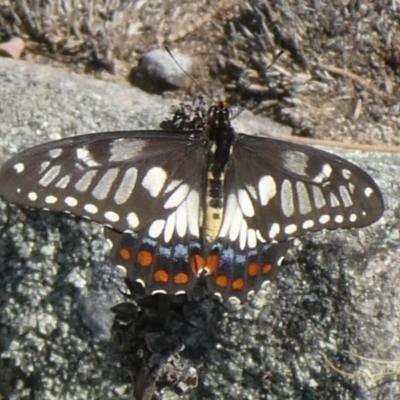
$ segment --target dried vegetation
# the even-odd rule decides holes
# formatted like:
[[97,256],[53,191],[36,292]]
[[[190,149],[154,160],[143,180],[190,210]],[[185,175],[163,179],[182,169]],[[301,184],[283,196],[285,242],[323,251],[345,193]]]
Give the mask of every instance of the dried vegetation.
[[[28,54],[37,62],[61,63],[76,71],[94,73],[108,79],[126,78],[130,68],[136,64],[141,54],[151,49],[167,45],[179,49],[194,59],[196,66],[193,73],[203,87],[210,92],[225,86],[230,95],[235,94],[235,101],[246,107],[292,126],[296,134],[352,142],[393,145],[400,143],[397,133],[400,125],[399,112],[400,30],[398,24],[400,13],[395,1],[367,0],[276,0],[252,0],[244,2],[237,0],[203,0],[194,2],[190,0],[54,0],[3,0],[0,16],[0,39],[4,40],[14,35],[22,36],[28,43]],[[271,65],[280,50],[284,53]]]

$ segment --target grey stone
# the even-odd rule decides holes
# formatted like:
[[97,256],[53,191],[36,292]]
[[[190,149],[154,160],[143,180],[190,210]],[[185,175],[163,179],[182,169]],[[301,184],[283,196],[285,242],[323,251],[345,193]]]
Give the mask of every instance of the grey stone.
[[[371,399],[386,394],[392,400],[400,391],[397,379],[376,377],[392,367],[352,356],[350,352],[383,360],[400,360],[398,300],[400,293],[398,261],[400,257],[400,227],[399,212],[400,156],[396,154],[372,153],[340,150],[335,152],[366,169],[375,179],[384,194],[387,209],[380,221],[365,229],[346,231],[323,232],[295,240],[276,282],[269,284],[245,305],[208,301],[186,311],[187,320],[193,319],[194,337],[185,344],[191,351],[180,355],[198,370],[200,386],[181,398],[186,399]],[[0,391],[12,399],[33,398],[38,399],[130,399],[132,392],[129,372],[119,366],[114,356],[107,353],[107,331],[110,319],[106,308],[125,300],[118,290],[124,288],[123,282],[107,260],[107,251],[99,227],[78,218],[36,210],[23,210],[0,201]],[[156,128],[169,112],[170,103],[126,86],[97,81],[55,69],[0,58],[0,135],[1,161],[29,146],[74,134],[125,129]],[[99,325],[87,317],[96,298],[100,306],[95,309]],[[199,323],[195,315],[200,312],[209,317],[208,323]],[[177,395],[167,391],[161,398],[176,399]],[[332,369],[329,363],[354,376],[342,374]]]
[[189,73],[192,63],[191,59],[187,56],[178,51],[172,51],[173,59],[171,56],[166,50],[160,49],[154,49],[143,55],[137,68],[133,69],[131,73],[131,79],[134,84],[143,89],[149,92],[161,93],[166,90],[173,90],[181,87],[184,83],[185,73],[182,71]]

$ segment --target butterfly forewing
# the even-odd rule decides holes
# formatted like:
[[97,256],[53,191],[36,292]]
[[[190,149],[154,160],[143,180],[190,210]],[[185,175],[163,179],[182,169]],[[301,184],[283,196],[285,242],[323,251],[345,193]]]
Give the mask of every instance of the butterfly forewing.
[[257,242],[283,241],[307,232],[328,229],[362,227],[370,224],[380,217],[384,208],[382,197],[379,189],[371,177],[361,169],[348,161],[326,152],[305,146],[272,139],[238,135],[226,175],[226,192],[225,215],[220,233],[221,237],[228,236],[233,240],[240,240],[240,228],[242,221],[246,221],[246,228],[251,235],[256,234]]
[[0,171],[1,184],[0,195],[12,203],[27,206],[67,212],[86,217],[101,224],[108,225],[119,231],[139,231],[159,219],[165,220],[187,196],[199,193],[206,167],[205,142],[201,135],[185,135],[161,132],[113,132],[81,136],[57,141],[38,146],[21,153],[4,164]]

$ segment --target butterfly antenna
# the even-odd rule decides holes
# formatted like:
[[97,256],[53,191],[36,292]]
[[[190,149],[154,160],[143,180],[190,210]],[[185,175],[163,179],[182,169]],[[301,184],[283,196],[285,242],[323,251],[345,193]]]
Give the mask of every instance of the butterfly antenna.
[[168,53],[178,67],[190,80],[195,86],[199,88],[202,93],[213,102],[215,102],[214,98],[197,82],[195,78],[188,73],[180,64],[176,59],[169,48],[170,47],[165,46],[165,48]]

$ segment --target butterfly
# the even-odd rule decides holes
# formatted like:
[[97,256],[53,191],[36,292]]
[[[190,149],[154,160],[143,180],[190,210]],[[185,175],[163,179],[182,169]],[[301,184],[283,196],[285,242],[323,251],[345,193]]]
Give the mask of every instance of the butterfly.
[[190,291],[199,279],[204,277],[210,290],[225,298],[234,297],[244,300],[250,292],[256,292],[265,281],[273,278],[288,248],[288,240],[306,233],[327,229],[364,227],[379,219],[385,209],[381,192],[372,178],[356,165],[335,155],[314,148],[265,137],[252,136],[235,132],[231,125],[230,109],[222,102],[216,102],[197,124],[186,129],[105,132],[72,137],[43,144],[24,151],[11,158],[0,168],[0,196],[14,204],[76,214],[105,226],[105,235],[111,246],[111,261],[126,271],[128,281],[139,283],[147,294],[159,293],[178,294]]

